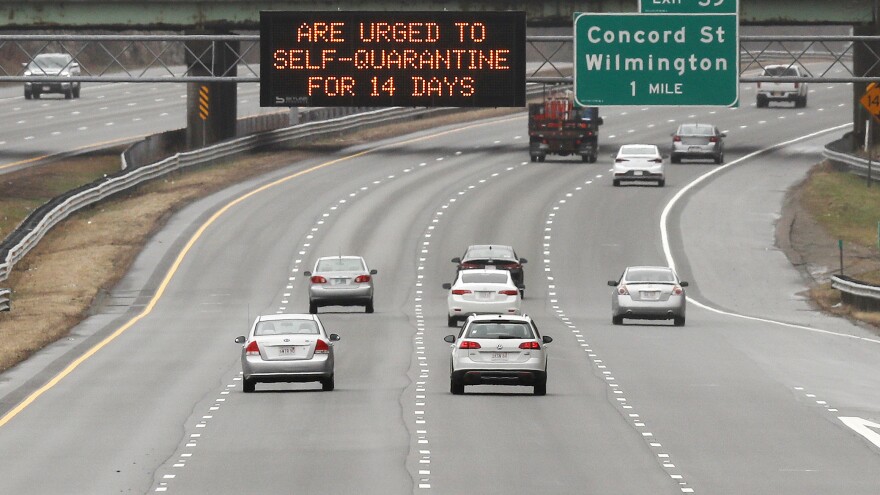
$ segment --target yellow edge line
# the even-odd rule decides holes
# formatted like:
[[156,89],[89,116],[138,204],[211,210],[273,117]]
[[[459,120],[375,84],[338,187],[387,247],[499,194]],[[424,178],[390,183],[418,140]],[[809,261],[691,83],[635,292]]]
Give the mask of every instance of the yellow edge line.
[[207,228],[230,209],[238,204],[255,195],[285,182],[344,161],[359,157],[389,147],[398,146],[433,138],[482,126],[495,124],[521,118],[518,116],[484,122],[400,142],[380,146],[319,164],[264,185],[243,195],[228,203],[206,220],[193,235],[183,248],[166,274],[153,297],[143,311],[109,335],[71,363],[48,382],[35,391],[0,419],[0,428],[25,409],[44,393],[51,389],[72,372],[80,365],[139,321],[151,313],[179,268],[188,253]]

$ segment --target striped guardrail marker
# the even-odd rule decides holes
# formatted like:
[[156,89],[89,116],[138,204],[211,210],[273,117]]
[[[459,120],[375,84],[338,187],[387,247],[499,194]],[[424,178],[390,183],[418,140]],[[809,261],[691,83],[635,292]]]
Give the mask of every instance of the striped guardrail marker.
[[11,289],[0,289],[0,311],[11,311],[11,300],[10,302],[11,294]]

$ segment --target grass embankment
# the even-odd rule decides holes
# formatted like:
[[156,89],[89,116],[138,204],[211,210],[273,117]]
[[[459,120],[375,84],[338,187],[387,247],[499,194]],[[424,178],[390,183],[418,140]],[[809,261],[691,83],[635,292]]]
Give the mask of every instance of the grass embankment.
[[[822,225],[832,239],[841,239],[844,244],[844,270],[849,275],[871,284],[880,285],[880,248],[878,244],[878,223],[880,219],[880,183],[874,182],[869,188],[864,178],[825,165],[816,169],[805,184],[801,200],[804,207],[818,223]],[[880,326],[880,314],[873,312],[862,312],[841,304],[840,292],[831,288],[829,282],[811,290],[813,299],[826,310],[875,324]],[[853,250],[859,254],[854,258],[848,254]]]

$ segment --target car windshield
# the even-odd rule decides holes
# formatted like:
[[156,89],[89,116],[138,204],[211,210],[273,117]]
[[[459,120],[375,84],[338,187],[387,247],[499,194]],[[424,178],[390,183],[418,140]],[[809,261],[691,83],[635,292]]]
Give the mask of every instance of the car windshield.
[[504,284],[508,282],[509,276],[508,272],[504,271],[497,273],[475,273],[468,271],[461,271],[461,282],[466,283],[483,283]]
[[469,338],[486,339],[530,339],[535,338],[532,330],[527,323],[513,322],[492,322],[490,323],[474,323],[469,326],[465,336]]
[[317,323],[311,320],[286,319],[284,320],[259,321],[254,332],[255,336],[273,335],[306,334],[314,335],[319,334]]
[[798,76],[797,70],[793,67],[767,67],[765,70],[765,76],[774,76],[781,77],[785,76],[796,77]]
[[651,146],[629,146],[621,148],[620,154],[625,155],[648,155],[652,156],[658,154],[655,148]]
[[68,66],[71,60],[66,55],[54,54],[43,54],[36,57],[30,62],[28,67],[31,69],[37,68],[50,69],[61,69]]
[[647,269],[632,269],[627,271],[625,279],[628,282],[675,282],[674,274],[669,270]]
[[690,124],[688,125],[682,125],[679,130],[678,134],[683,135],[710,136],[714,135],[714,127],[709,125]]
[[366,271],[364,263],[360,259],[354,258],[332,258],[328,259],[323,259],[318,262],[316,269],[317,272],[351,271]]
[[487,246],[485,247],[477,247],[469,249],[465,256],[465,259],[502,259],[515,260],[514,252],[508,248],[495,246],[491,247]]

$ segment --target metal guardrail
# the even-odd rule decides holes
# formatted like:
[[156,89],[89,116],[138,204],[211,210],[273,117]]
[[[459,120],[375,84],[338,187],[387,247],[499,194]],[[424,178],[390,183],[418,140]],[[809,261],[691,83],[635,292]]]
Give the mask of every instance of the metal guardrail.
[[0,312],[7,312],[11,310],[11,289],[0,289]]
[[861,310],[874,311],[880,310],[880,286],[871,285],[842,275],[836,275],[831,277],[832,287],[840,291],[843,302],[857,307]]
[[876,160],[870,160],[852,155],[848,153],[833,150],[826,146],[823,152],[823,156],[827,159],[831,161],[846,165],[850,173],[864,177],[869,178],[873,181],[880,181],[880,161]]

